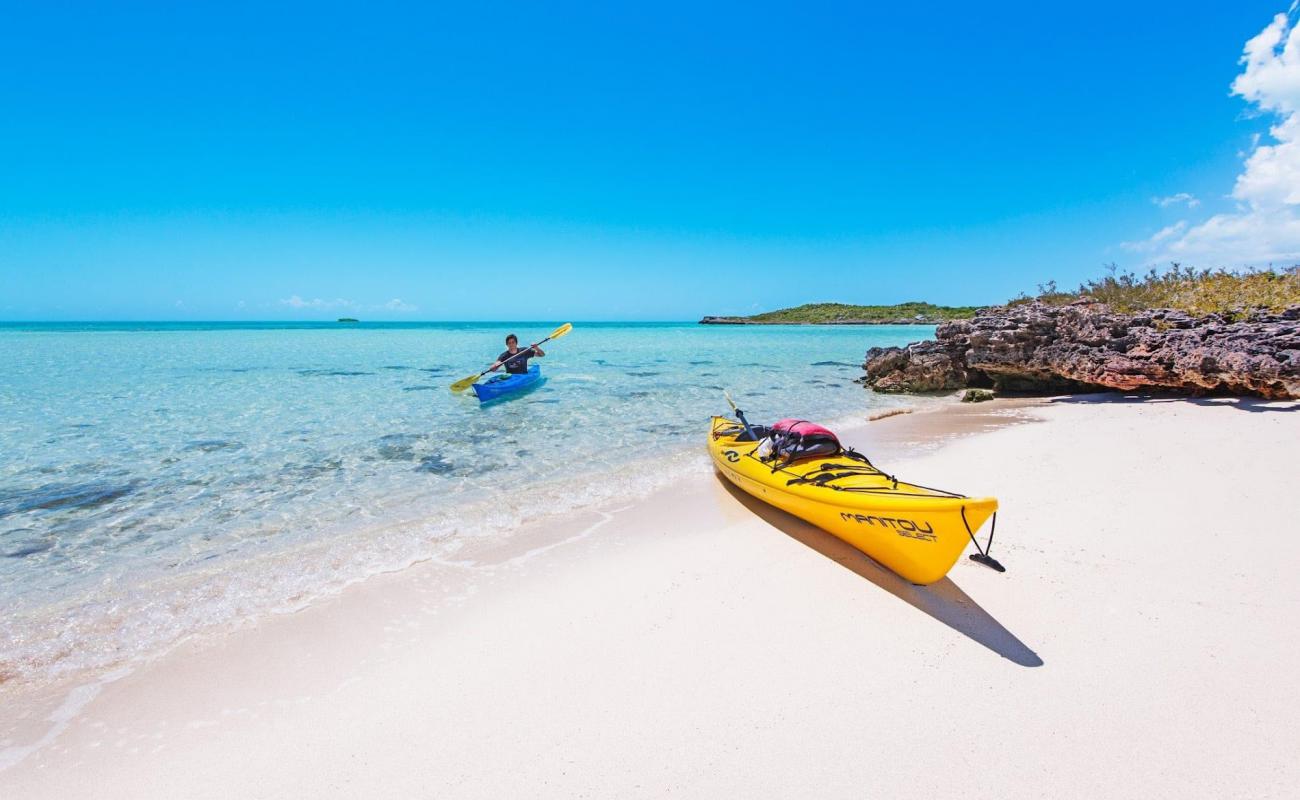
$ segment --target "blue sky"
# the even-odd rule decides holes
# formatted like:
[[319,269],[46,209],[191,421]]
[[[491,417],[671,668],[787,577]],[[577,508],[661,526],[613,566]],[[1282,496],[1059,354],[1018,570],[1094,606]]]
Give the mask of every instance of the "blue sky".
[[[1286,9],[1286,0],[1230,3],[930,4],[920,10],[862,4],[527,4],[236,4],[13,4],[0,36],[0,319],[312,319],[347,315],[373,319],[685,319],[819,301],[980,303],[999,302],[1050,278],[1067,285],[1098,274],[1106,262],[1137,268],[1172,254],[1206,266],[1258,262],[1289,253],[1290,244],[1207,246],[1207,220],[1235,220],[1257,206],[1238,181],[1291,100],[1270,100],[1275,82],[1233,90],[1244,46]],[[1282,227],[1294,220],[1293,205],[1282,204]],[[1265,64],[1289,79],[1291,62]]]

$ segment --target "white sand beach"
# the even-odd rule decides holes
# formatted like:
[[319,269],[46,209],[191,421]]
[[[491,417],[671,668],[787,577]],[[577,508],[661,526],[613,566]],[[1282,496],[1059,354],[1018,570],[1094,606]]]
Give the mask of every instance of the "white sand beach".
[[1300,444],[1300,405],[1242,400],[1130,399],[1101,395],[949,408],[868,423],[844,438],[908,480],[1000,499],[1002,509],[992,553],[1009,569],[1002,575],[963,558],[945,581],[922,589],[901,581],[837,539],[735,491],[715,476],[696,477],[630,506],[585,513],[470,552],[457,564],[428,563],[360,583],[333,599],[223,635],[192,641],[155,660],[90,683],[6,696],[0,715],[0,798],[575,797],[1291,797],[1300,785],[1300,686],[1290,675],[1300,659],[1300,493],[1294,488]]

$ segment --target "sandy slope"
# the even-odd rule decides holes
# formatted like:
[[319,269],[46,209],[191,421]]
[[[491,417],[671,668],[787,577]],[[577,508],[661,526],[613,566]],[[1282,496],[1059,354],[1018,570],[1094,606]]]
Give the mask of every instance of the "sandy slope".
[[[708,478],[612,514],[588,514],[526,536],[530,557],[511,549],[471,554],[476,565],[430,564],[367,582],[333,601],[210,642],[186,646],[117,680],[83,689],[57,724],[35,714],[0,727],[0,750],[17,763],[0,774],[2,797],[658,797],[663,796],[1286,797],[1300,785],[1300,686],[1291,675],[1300,659],[1300,492],[1296,488],[1300,409],[1247,402],[1075,399],[1031,408],[1038,421],[964,439],[906,463],[884,462],[908,479],[1002,499],[996,554],[1010,570],[1001,575],[965,560],[933,588],[912,588],[835,539]],[[868,453],[894,422],[890,419],[853,435]],[[49,743],[18,759],[41,736]]]

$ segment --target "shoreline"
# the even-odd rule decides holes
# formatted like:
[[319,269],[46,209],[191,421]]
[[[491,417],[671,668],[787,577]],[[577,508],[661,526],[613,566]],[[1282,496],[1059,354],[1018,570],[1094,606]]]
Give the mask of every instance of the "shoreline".
[[[1138,502],[1144,493],[1122,481],[1142,475],[1158,498],[1200,471],[1208,457],[1246,483],[1276,466],[1268,456],[1300,418],[1259,404],[1109,398],[1003,401],[897,416],[844,431],[844,440],[904,477],[969,493],[988,491],[1003,500],[1005,517],[993,549],[1010,569],[1004,576],[962,559],[949,578],[926,590],[905,584],[838,540],[710,479],[660,490],[645,500],[533,528],[455,562],[430,562],[361,582],[320,603],[203,642],[191,641],[113,680],[49,695],[0,728],[1,785],[24,797],[57,796],[91,779],[110,792],[197,796],[347,795],[362,783],[376,796],[533,794],[712,795],[729,790],[762,796],[851,795],[867,782],[883,791],[951,791],[963,784],[976,796],[1036,796],[1058,790],[1116,791],[1136,770],[1167,776],[1157,797],[1207,791],[1256,793],[1294,781],[1298,769],[1275,747],[1254,748],[1249,775],[1224,736],[1280,741],[1300,720],[1300,700],[1262,676],[1300,651],[1300,638],[1285,625],[1297,591],[1281,583],[1300,558],[1296,545],[1261,522],[1299,509],[1236,508],[1237,520],[1279,552],[1251,572],[1223,570],[1211,536],[1168,550],[1185,533]],[[994,777],[952,769],[1045,747],[1053,772],[1015,761]],[[1127,754],[1157,729],[1173,741],[1138,768]],[[1207,679],[1218,693],[1191,709],[1180,698]],[[1190,725],[1169,731],[1168,713],[1183,714]],[[512,770],[492,769],[502,751],[511,753]]]
[[[76,668],[50,678],[38,680],[17,679],[0,683],[0,704],[11,708],[25,705],[23,717],[40,717],[79,695],[96,695],[98,689],[136,671],[176,657],[176,653],[196,653],[284,618],[293,618],[366,591],[369,587],[410,576],[448,587],[460,587],[464,576],[478,570],[491,570],[527,561],[544,552],[580,540],[622,513],[686,490],[694,494],[714,471],[701,447],[692,455],[693,447],[667,455],[670,463],[700,467],[683,471],[643,495],[624,500],[609,498],[552,513],[497,536],[468,535],[458,540],[454,552],[421,556],[317,591],[292,607],[267,609],[242,618],[208,625],[187,633],[159,649],[99,666]],[[916,405],[896,405],[894,412],[876,420],[867,415],[872,407],[827,421],[847,443],[860,443],[870,435],[872,452],[889,461],[901,461],[906,454],[936,450],[952,440],[1023,421],[1016,412],[1037,400],[1014,399],[976,405],[932,397],[919,399]],[[457,604],[462,600],[459,588],[444,591]],[[4,747],[0,747],[0,775],[7,764]],[[742,503],[750,503],[750,497],[737,495]],[[644,465],[639,464],[624,465],[632,471]],[[0,742],[8,741],[0,727]]]
[[[7,432],[0,502],[0,603],[8,612],[0,625],[0,687],[65,669],[102,666],[166,644],[199,628],[291,605],[371,573],[393,569],[449,549],[461,535],[498,535],[529,519],[609,497],[633,497],[674,470],[658,469],[673,452],[688,452],[702,471],[708,460],[695,449],[696,420],[724,409],[723,386],[765,417],[790,408],[824,421],[866,406],[890,406],[900,401],[872,398],[853,381],[865,342],[894,343],[907,339],[899,329],[788,328],[756,340],[737,331],[719,338],[692,326],[610,323],[550,354],[548,386],[507,406],[487,407],[446,391],[453,379],[470,371],[491,331],[372,331],[343,343],[334,329],[230,334],[186,323],[163,335],[128,325],[111,335],[7,335],[6,362],[16,377],[0,395],[14,413]],[[649,460],[649,469],[620,469],[627,462]],[[529,492],[509,491],[510,483],[527,484]]]
[[[506,541],[536,525],[565,525],[568,519],[627,500],[634,502],[675,483],[710,472],[707,455],[694,445],[663,448],[604,470],[589,469],[581,474],[532,484],[532,493],[544,496],[527,510],[508,514],[497,508],[495,499],[479,497],[462,502],[449,512],[458,520],[466,517],[480,521],[462,532],[460,522],[450,529],[439,516],[402,515],[320,540],[308,540],[255,556],[241,565],[235,578],[230,567],[209,575],[161,575],[127,593],[131,600],[172,606],[176,617],[163,620],[170,625],[192,624],[181,630],[170,629],[145,644],[144,652],[114,653],[106,648],[116,643],[102,630],[84,630],[76,639],[77,646],[86,646],[98,661],[73,656],[72,645],[61,645],[63,660],[22,663],[21,658],[32,654],[32,645],[0,657],[0,699],[24,691],[94,679],[96,674],[157,658],[188,639],[228,633],[268,616],[290,613],[326,600],[377,575],[400,572],[427,561],[458,560],[461,548],[475,549],[480,537]],[[219,617],[204,603],[208,595],[227,596],[238,588],[230,583],[251,575],[272,575],[301,563],[316,564],[316,583],[306,588],[268,592],[264,584],[253,581],[254,596],[235,610],[218,609]],[[35,609],[18,608],[8,621],[13,640],[23,642],[22,632],[58,623],[85,604],[105,604],[89,600]],[[919,398],[911,405],[903,405],[900,398],[882,397],[881,403],[822,421],[847,431],[865,424],[871,411],[902,409],[924,413],[941,409],[948,403],[938,398]],[[134,614],[118,608],[114,618],[129,621]],[[102,617],[93,621],[95,628],[107,629]],[[366,545],[349,545],[349,539],[361,538]],[[623,485],[635,485],[630,495],[622,492]],[[42,644],[33,635],[26,641]],[[511,524],[507,518],[526,520]],[[598,488],[602,482],[615,488]]]
[[[251,607],[232,618],[203,624],[142,652],[97,663],[60,666],[53,675],[41,676],[22,671],[0,672],[0,702],[9,697],[95,682],[98,676],[165,657],[171,650],[192,640],[230,635],[265,618],[298,612],[347,592],[352,587],[379,576],[405,572],[427,562],[470,563],[487,542],[489,552],[511,548],[516,539],[527,541],[532,530],[556,527],[563,530],[592,513],[600,514],[612,507],[645,501],[649,497],[711,473],[707,455],[695,446],[667,450],[617,467],[615,475],[638,475],[653,466],[667,466],[670,471],[642,484],[631,497],[597,495],[565,501],[570,505],[531,516],[528,521],[504,529],[486,526],[484,531],[473,531],[448,539],[437,535],[421,546],[413,544],[386,565],[373,564],[358,574],[330,576],[324,583],[287,602]],[[956,422],[971,408],[935,398],[920,398],[915,405],[887,406],[886,414],[908,413],[912,422],[890,428],[895,437],[903,431],[915,431],[903,444],[912,447],[937,445],[942,438],[964,432],[961,422],[947,425],[928,415],[948,410]],[[246,565],[246,569],[266,569],[282,561],[296,561],[312,550],[317,551],[317,560],[337,561],[337,541],[330,539],[278,550]],[[847,435],[873,423],[868,408],[822,421]],[[354,532],[371,539],[391,532],[433,523],[424,520],[398,518],[375,527]],[[194,576],[184,575],[150,585],[149,591],[156,596],[174,583],[182,588],[194,583]],[[564,478],[543,485],[558,491],[585,484],[582,478]],[[474,500],[464,507],[470,510],[485,506],[485,500]],[[16,619],[32,616],[30,612],[20,611]],[[222,580],[218,574],[208,580]]]

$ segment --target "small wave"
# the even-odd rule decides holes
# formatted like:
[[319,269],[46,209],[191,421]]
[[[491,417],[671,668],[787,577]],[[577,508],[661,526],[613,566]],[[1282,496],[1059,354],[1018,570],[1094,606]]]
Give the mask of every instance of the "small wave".
[[818,362],[813,362],[810,366],[830,366],[854,368],[860,368],[861,364],[855,364],[837,361],[820,361]]
[[183,449],[184,451],[213,452],[224,450],[239,450],[245,448],[242,443],[233,441],[212,439],[214,440],[196,440],[187,443]]
[[414,385],[412,386],[403,387],[402,390],[406,392],[435,390],[441,387],[430,385]]
[[683,434],[694,433],[698,428],[694,425],[686,425],[678,423],[661,423],[651,425],[639,426],[637,430],[644,433],[653,434],[681,435]]
[[279,471],[280,476],[287,478],[311,479],[343,469],[343,461],[338,458],[327,458],[309,462],[285,464]]
[[341,376],[345,377],[364,376],[374,375],[376,373],[366,371],[329,370],[321,369],[310,369],[306,370],[299,370],[297,374],[305,376]]
[[51,549],[55,543],[54,537],[40,534],[35,528],[17,528],[6,532],[0,539],[0,557],[11,558],[20,558],[41,553]]
[[652,377],[661,375],[664,373],[653,371],[648,371],[644,372],[627,372],[626,374],[633,377]]
[[193,368],[193,371],[207,373],[234,373],[234,374],[265,370],[265,367],[249,366],[241,367],[203,367]]

